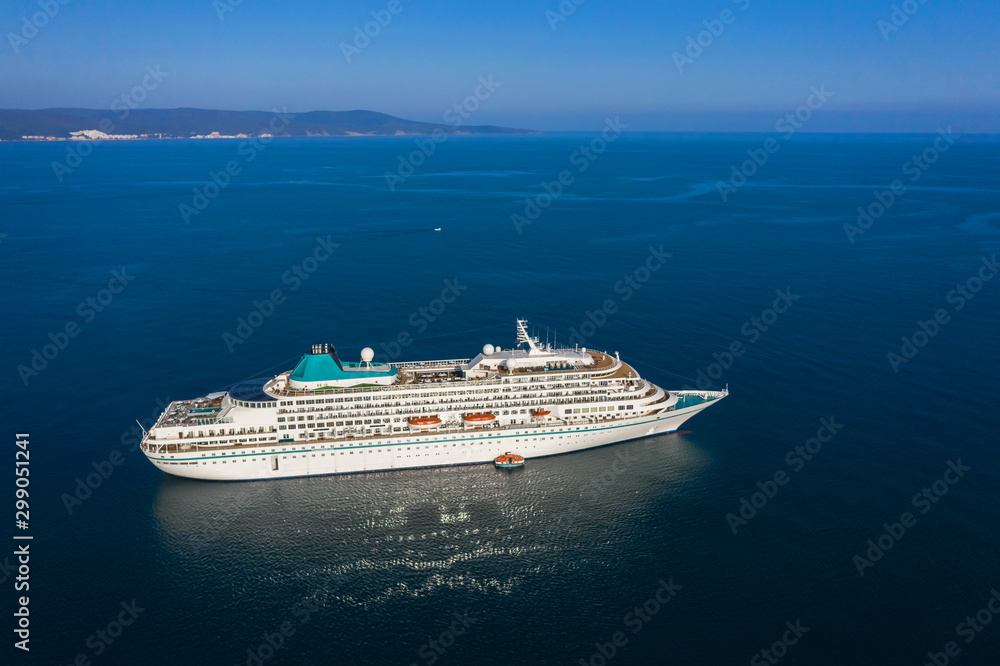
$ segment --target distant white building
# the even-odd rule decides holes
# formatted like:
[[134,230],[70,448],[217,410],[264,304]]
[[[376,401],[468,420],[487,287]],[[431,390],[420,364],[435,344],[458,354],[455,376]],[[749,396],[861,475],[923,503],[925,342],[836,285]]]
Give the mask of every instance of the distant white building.
[[118,140],[137,139],[138,135],[116,135],[108,134],[98,130],[84,130],[71,132],[70,140]]
[[[189,138],[196,139],[220,139],[243,138],[249,138],[249,135],[244,133],[240,133],[236,135],[222,135],[217,131],[213,131],[212,133],[205,135],[193,135]],[[263,134],[259,136],[266,137],[271,136],[268,134]]]

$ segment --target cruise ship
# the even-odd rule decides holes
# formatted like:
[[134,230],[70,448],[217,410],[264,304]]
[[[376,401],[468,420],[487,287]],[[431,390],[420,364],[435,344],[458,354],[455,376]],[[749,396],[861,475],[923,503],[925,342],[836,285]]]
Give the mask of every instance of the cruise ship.
[[252,480],[486,463],[507,452],[528,459],[567,453],[677,430],[688,419],[725,397],[729,391],[694,390],[667,391],[649,382],[615,354],[579,347],[558,349],[528,334],[527,321],[517,320],[517,345],[507,350],[487,344],[475,358],[375,364],[373,349],[362,349],[359,362],[343,362],[331,344],[314,345],[291,370],[273,377],[240,382],[225,392],[210,393],[201,398],[171,402],[142,440],[141,449],[156,467],[172,475],[209,480]]

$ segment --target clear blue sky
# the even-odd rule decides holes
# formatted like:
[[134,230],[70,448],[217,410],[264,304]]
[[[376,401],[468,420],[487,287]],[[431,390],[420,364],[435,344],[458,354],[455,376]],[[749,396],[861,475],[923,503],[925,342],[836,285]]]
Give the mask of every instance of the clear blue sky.
[[[441,122],[444,111],[476,90],[478,76],[490,76],[501,84],[466,122],[561,130],[600,129],[605,115],[619,115],[635,130],[772,130],[777,119],[806,101],[811,86],[823,85],[834,94],[808,124],[812,131],[933,131],[942,123],[963,131],[1000,132],[1000,1],[909,0],[915,10],[897,30],[880,29],[878,21],[891,21],[893,0],[766,1],[736,0],[638,2],[599,0],[505,0],[501,1],[399,0],[402,10],[348,63],[340,47],[391,1],[305,2],[265,0],[164,0],[144,2],[71,0],[15,52],[9,33],[20,34],[24,19],[40,11],[38,0],[1,0],[0,108],[109,107],[114,99],[141,83],[148,65],[170,74],[140,104],[147,108],[193,107],[267,110],[278,105],[291,111],[371,109],[413,119]],[[680,73],[673,56],[727,8],[732,20]],[[546,11],[558,12],[561,3],[576,10],[552,29]],[[232,7],[220,20],[219,7]]]

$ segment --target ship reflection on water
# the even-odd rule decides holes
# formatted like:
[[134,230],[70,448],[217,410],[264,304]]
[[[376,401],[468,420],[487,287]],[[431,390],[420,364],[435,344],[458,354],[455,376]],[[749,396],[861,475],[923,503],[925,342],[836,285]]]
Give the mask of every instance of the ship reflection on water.
[[[532,460],[515,475],[483,465],[252,482],[205,482],[164,475],[156,498],[155,516],[168,561],[163,566],[205,571],[204,578],[229,577],[223,584],[259,595],[286,595],[291,587],[306,595],[323,581],[336,583],[328,598],[367,609],[401,595],[423,596],[442,586],[504,595],[517,585],[542,583],[531,579],[539,572],[574,566],[575,557],[596,542],[627,541],[641,532],[648,514],[700,475],[708,456],[682,436],[664,435],[562,456]],[[236,561],[246,566],[221,566]]]

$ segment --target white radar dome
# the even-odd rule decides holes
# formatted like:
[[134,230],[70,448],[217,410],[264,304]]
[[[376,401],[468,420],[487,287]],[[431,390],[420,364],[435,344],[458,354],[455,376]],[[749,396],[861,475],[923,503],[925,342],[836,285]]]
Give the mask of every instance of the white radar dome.
[[374,357],[374,353],[373,349],[369,347],[364,347],[361,352],[361,358],[363,362],[370,363]]
[[483,354],[487,356],[492,355],[495,351],[495,347],[491,344],[486,344],[483,348]]

